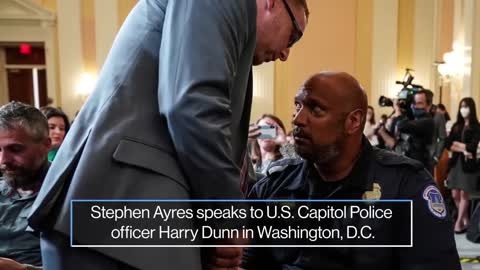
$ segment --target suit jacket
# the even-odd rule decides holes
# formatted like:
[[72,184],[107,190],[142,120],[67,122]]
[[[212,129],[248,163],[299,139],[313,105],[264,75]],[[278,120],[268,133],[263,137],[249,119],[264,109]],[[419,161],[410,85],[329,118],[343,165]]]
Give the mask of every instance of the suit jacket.
[[[53,230],[70,235],[70,199],[138,199],[241,198],[239,183],[240,166],[246,145],[252,94],[250,75],[256,41],[256,0],[142,0],[135,7],[120,30],[99,76],[96,88],[80,112],[57,154],[29,217],[30,226],[40,230]],[[149,269],[161,265],[167,269],[199,269],[199,249],[95,248],[100,252],[141,269]],[[75,238],[75,242],[82,243],[82,239]]]
[[446,140],[445,144],[445,148],[450,149],[454,141],[462,142],[466,144],[466,151],[473,154],[473,159],[466,159],[463,153],[456,152],[452,152],[452,156],[449,160],[448,166],[448,170],[452,169],[456,164],[458,159],[461,158],[462,169],[466,172],[475,172],[479,170],[479,167],[476,154],[478,145],[480,141],[480,127],[478,124],[474,123],[467,127],[463,127],[459,124],[455,123],[452,128],[450,133]]
[[437,163],[440,158],[444,150],[445,145],[445,141],[447,137],[446,124],[445,116],[443,114],[437,113],[436,113],[433,118],[434,122],[433,139],[432,144],[430,151],[430,155],[432,159],[434,159]]

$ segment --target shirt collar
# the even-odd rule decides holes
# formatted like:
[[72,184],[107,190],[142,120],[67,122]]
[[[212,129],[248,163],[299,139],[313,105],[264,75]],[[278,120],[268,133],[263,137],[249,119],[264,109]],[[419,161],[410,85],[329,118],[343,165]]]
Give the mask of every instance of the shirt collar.
[[372,181],[368,177],[369,165],[372,158],[373,148],[367,138],[363,135],[362,142],[362,146],[360,155],[350,173],[345,179],[346,186],[350,187],[366,191],[366,190],[370,190],[372,185]]
[[[369,163],[372,157],[373,149],[367,138],[364,135],[362,138],[362,146],[359,158],[357,160],[348,176],[341,180],[344,184],[344,189],[356,189],[364,191],[370,190],[372,186],[372,182],[369,178],[368,180]],[[310,173],[310,171],[315,169],[311,163],[305,162],[303,171],[304,175],[304,180],[302,184],[307,185],[308,181],[307,177],[313,175],[316,177],[321,177],[316,173]],[[299,187],[297,184],[297,188]]]
[[[373,184],[372,180],[368,179],[369,163],[372,158],[373,148],[366,137],[363,135],[362,142],[362,146],[360,155],[348,176],[342,180],[344,183],[344,188],[351,189],[356,189],[364,191],[371,190]],[[291,180],[282,189],[294,192],[302,191],[308,192],[308,186],[309,184],[308,177],[319,177],[317,173],[312,174],[310,171],[315,169],[311,163],[305,160],[297,168],[294,172],[290,174]]]

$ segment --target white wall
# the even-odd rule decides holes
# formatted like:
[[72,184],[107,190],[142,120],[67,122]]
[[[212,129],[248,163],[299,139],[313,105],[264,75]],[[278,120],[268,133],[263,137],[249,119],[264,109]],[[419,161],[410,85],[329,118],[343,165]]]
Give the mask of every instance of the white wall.
[[58,15],[57,15],[59,54],[60,77],[61,97],[61,107],[71,119],[80,108],[83,102],[83,98],[75,93],[75,88],[77,81],[83,72],[83,60],[82,51],[81,28],[80,22],[81,20],[81,11],[80,0],[63,0],[61,1],[57,1],[57,7]]
[[395,96],[398,92],[399,88],[395,86],[397,60],[398,4],[398,0],[375,0],[373,10],[373,30],[372,53],[372,72],[371,95],[376,101],[371,105],[376,106],[377,115],[392,113],[392,108],[379,108],[377,101],[381,95],[385,95],[391,97]]
[[250,118],[252,122],[256,121],[260,116],[266,113],[272,114],[274,111],[274,70],[275,66],[273,62],[253,67],[253,98],[252,109]]
[[436,9],[435,0],[417,0],[415,4],[414,45],[413,62],[413,68],[415,71],[415,78],[414,83],[419,84],[431,90],[435,93],[435,86],[434,82],[436,74],[436,67],[432,64],[435,62],[436,50],[437,46],[435,20]]
[[110,50],[118,30],[118,14],[117,10],[118,8],[118,4],[117,0],[95,0],[95,27],[96,49],[96,58],[97,66],[98,70],[100,70]]

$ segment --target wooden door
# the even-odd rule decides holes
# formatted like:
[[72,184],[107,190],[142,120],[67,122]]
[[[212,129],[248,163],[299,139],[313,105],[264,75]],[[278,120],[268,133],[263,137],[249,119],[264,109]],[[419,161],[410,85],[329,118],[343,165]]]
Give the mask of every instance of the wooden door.
[[6,45],[5,47],[7,75],[8,95],[10,101],[18,101],[32,105],[35,105],[34,94],[34,83],[33,68],[37,66],[37,79],[39,95],[39,105],[43,106],[47,105],[47,86],[45,64],[45,51],[43,45],[36,45],[31,47],[31,52],[23,54],[19,51],[19,45]]
[[31,69],[7,69],[7,76],[9,95],[9,101],[19,101],[24,103],[34,105],[33,86],[33,78]]

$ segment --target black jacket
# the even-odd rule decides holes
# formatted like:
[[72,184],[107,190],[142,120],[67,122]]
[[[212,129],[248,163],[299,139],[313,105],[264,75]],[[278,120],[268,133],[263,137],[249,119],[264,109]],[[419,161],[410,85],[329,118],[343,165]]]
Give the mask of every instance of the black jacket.
[[[265,269],[274,270],[359,270],[372,269],[405,270],[435,270],[440,269],[461,270],[454,239],[453,227],[446,212],[442,212],[441,217],[435,216],[425,195],[427,190],[432,189],[437,191],[439,205],[446,211],[440,194],[436,188],[431,176],[419,162],[396,154],[373,147],[364,139],[362,153],[349,176],[346,177],[338,187],[328,190],[319,189],[313,197],[309,195],[313,181],[322,182],[318,174],[312,174],[312,165],[302,160],[293,161],[282,168],[269,171],[269,175],[255,184],[249,196],[250,199],[360,199],[365,192],[372,190],[375,184],[381,188],[381,199],[413,199],[413,248],[371,248],[349,247],[309,248],[288,248],[282,247],[266,248],[250,247],[245,250],[242,267],[247,270],[261,270]],[[361,221],[381,229],[382,237],[396,238],[399,232],[393,228],[388,228],[376,220],[365,219]],[[255,244],[269,244],[257,239]]]
[[450,133],[445,142],[445,146],[449,151],[454,141],[465,143],[467,152],[472,153],[473,155],[473,159],[465,159],[464,153],[452,152],[452,156],[449,161],[448,168],[449,170],[454,167],[460,157],[462,163],[462,167],[465,172],[473,172],[478,170],[479,166],[477,162],[476,154],[478,145],[480,140],[480,125],[476,124],[471,125],[463,129],[459,124],[455,123],[452,128]]
[[397,130],[402,134],[409,134],[409,139],[405,142],[407,146],[403,154],[409,157],[419,161],[426,166],[430,166],[432,162],[430,152],[430,146],[431,146],[434,134],[434,121],[430,114],[428,114],[420,118],[411,120],[405,119],[399,120],[397,124]]

